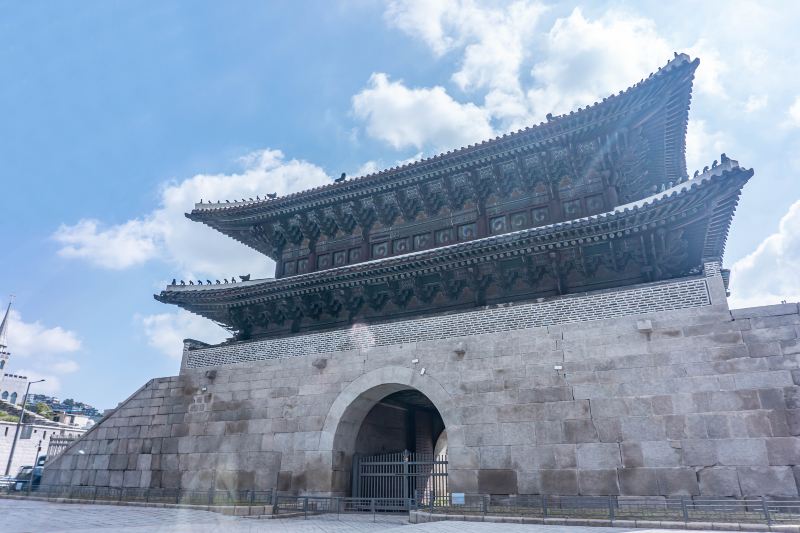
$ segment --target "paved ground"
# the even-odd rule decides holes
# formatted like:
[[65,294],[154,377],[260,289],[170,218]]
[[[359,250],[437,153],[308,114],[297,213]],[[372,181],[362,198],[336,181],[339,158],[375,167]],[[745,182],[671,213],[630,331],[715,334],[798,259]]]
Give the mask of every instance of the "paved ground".
[[[370,516],[343,516],[339,521],[335,516],[310,519],[283,519],[267,520],[231,517],[205,511],[77,504],[62,504],[32,501],[0,499],[0,532],[5,533],[80,533],[99,532],[142,533],[146,532],[195,533],[361,533],[369,532],[420,533],[619,533],[629,531],[654,533],[659,530],[631,530],[616,528],[568,527],[459,522],[443,522],[413,525],[407,523],[405,517],[379,517],[375,523]],[[668,530],[675,533],[680,530]]]

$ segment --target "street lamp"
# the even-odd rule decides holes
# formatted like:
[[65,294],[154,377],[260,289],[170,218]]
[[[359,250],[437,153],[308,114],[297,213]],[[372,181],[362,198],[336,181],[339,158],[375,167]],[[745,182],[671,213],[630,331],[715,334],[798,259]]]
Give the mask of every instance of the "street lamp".
[[[33,382],[28,382],[23,400],[21,412],[17,422],[7,465],[5,471],[5,475],[8,476],[10,471],[20,428],[22,422],[24,417],[30,386],[36,383],[44,382],[46,379],[41,379]],[[32,476],[31,481],[32,483]]]

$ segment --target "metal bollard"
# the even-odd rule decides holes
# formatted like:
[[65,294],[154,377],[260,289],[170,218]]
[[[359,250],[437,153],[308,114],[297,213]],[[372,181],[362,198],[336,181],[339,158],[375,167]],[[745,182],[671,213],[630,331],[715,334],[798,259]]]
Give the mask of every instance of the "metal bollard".
[[548,516],[547,497],[546,495],[542,495],[541,499],[542,513],[543,518],[547,518]]
[[615,508],[613,496],[608,496],[608,500],[609,520],[613,521],[615,518]]
[[304,515],[304,519],[306,519],[307,521],[308,515],[308,497],[304,497],[303,507]]
[[689,522],[688,505],[687,507],[686,498],[682,495],[680,500],[681,504],[681,508],[684,522]]

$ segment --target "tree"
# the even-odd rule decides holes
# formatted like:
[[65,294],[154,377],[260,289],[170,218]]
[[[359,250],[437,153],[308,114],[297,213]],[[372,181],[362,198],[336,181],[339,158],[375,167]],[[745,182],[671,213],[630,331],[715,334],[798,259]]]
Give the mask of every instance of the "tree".
[[53,412],[50,406],[43,402],[38,402],[35,406],[35,410],[39,415],[52,420]]

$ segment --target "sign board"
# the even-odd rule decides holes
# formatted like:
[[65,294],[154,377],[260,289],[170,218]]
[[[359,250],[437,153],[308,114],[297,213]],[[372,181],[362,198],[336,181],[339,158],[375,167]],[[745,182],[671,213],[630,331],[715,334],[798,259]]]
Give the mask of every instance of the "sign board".
[[465,493],[452,493],[451,495],[451,499],[452,505],[464,505],[465,503]]
[[31,439],[33,430],[33,426],[31,425],[23,425],[21,429],[20,435],[19,439]]

